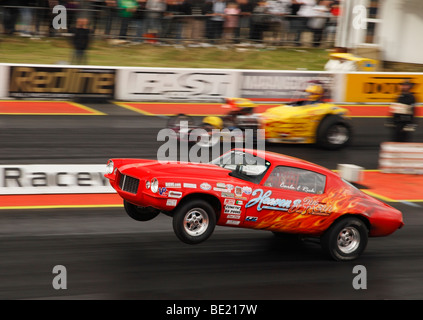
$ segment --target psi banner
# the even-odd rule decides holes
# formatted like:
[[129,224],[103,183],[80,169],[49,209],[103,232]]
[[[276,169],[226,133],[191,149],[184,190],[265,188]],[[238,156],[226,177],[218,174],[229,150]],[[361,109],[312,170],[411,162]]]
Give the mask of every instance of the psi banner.
[[345,98],[345,102],[372,103],[387,103],[394,102],[400,93],[400,84],[406,80],[407,80],[414,84],[411,90],[415,95],[418,102],[423,102],[423,74],[415,73],[404,74],[402,73],[351,73],[346,75]]
[[237,96],[237,72],[231,70],[217,69],[189,69],[167,68],[120,68],[118,71],[116,87],[116,99],[128,101],[188,101],[222,101],[225,97]]

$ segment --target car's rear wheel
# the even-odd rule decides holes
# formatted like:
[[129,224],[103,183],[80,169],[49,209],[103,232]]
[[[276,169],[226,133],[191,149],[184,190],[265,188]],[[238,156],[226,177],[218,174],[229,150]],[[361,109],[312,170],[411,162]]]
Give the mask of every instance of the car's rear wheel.
[[129,216],[133,219],[137,221],[148,221],[153,219],[159,215],[160,214],[160,210],[150,207],[143,207],[137,206],[124,200],[124,206],[125,210]]
[[198,199],[200,200],[194,200],[181,205],[175,212],[173,218],[173,228],[176,235],[181,241],[190,244],[197,244],[202,242],[209,238],[213,232],[216,225],[216,215],[211,205],[204,200]]
[[321,147],[329,149],[338,149],[344,147],[350,143],[351,139],[351,135],[352,131],[350,126],[345,120],[338,116],[329,116],[323,120],[318,129],[317,134],[317,144]]
[[368,231],[367,227],[363,221],[357,218],[352,217],[348,217],[335,222],[326,232],[321,238],[321,245],[326,254],[331,258],[338,261],[350,261],[358,258],[366,248],[368,240]]

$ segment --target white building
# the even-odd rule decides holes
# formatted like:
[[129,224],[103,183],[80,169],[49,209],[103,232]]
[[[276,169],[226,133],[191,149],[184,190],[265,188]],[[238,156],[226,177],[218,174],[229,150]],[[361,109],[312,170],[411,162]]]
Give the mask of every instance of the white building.
[[421,41],[423,30],[423,0],[341,0],[341,10],[342,14],[339,18],[335,45],[342,48],[346,48],[351,52],[356,52],[371,51],[380,53],[379,58],[383,61],[423,64],[423,41]]

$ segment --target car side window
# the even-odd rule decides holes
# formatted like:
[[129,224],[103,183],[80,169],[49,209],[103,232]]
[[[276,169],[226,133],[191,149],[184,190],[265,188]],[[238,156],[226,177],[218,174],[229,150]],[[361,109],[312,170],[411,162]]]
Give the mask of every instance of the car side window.
[[326,177],[327,176],[311,171],[297,168],[281,166],[276,166],[267,179],[264,185],[266,186],[288,190],[303,192],[315,194],[321,194],[325,191]]

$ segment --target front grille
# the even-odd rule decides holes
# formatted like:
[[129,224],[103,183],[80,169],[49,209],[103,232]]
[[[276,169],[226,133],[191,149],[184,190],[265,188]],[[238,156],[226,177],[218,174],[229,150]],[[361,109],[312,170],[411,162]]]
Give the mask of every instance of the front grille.
[[119,184],[119,188],[124,191],[135,194],[137,193],[139,184],[139,179],[133,178],[133,177],[122,174],[121,173]]

